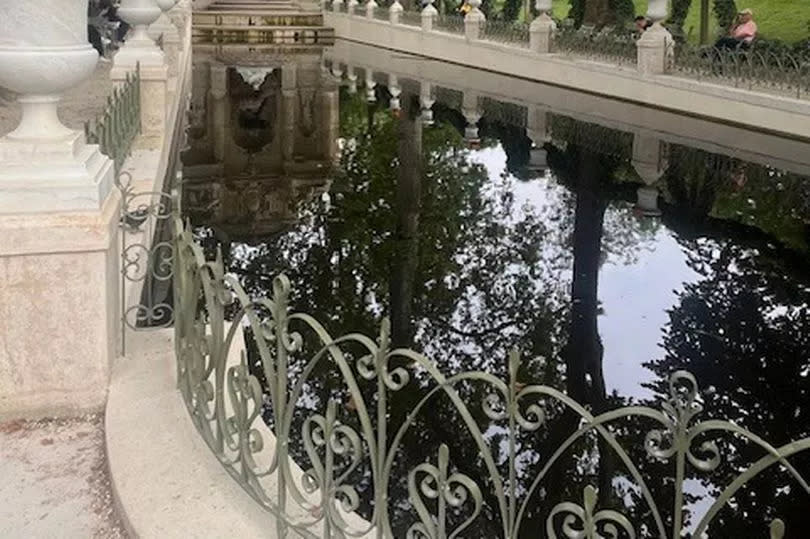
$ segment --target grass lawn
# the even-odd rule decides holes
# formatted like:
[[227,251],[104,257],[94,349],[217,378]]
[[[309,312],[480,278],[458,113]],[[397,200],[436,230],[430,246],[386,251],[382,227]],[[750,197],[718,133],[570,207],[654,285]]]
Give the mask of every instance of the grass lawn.
[[[754,13],[754,20],[758,25],[761,37],[794,42],[809,37],[808,23],[810,23],[810,0],[735,0],[739,9],[751,8]],[[685,32],[689,34],[691,28],[691,41],[695,41],[699,38],[700,0],[692,0],[692,4],[684,25]],[[568,0],[553,0],[554,17],[565,18],[570,8]],[[716,37],[724,33],[717,25],[710,2],[710,36]],[[647,0],[634,0],[637,14],[642,14],[646,12]]]

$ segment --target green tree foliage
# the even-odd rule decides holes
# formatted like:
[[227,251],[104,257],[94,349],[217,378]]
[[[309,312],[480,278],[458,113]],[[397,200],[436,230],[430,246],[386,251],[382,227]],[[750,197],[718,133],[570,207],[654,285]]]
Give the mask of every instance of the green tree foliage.
[[623,26],[632,21],[635,15],[635,7],[632,0],[570,0],[571,9],[568,16],[574,20],[576,27],[585,24],[591,24],[597,27],[601,27],[611,25],[619,27]]
[[734,0],[714,0],[714,4],[713,7],[716,18],[721,28],[725,30],[731,26],[738,12],[738,9]]

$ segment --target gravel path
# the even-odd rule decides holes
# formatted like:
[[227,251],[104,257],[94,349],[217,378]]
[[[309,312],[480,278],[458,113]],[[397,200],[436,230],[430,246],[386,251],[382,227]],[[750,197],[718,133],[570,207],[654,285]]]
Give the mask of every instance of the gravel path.
[[[96,116],[103,110],[106,103],[106,99],[112,92],[112,84],[110,77],[111,62],[99,62],[93,76],[75,88],[68,91],[59,106],[59,114],[64,124],[71,128],[82,130],[85,121]],[[20,108],[13,93],[0,87],[0,135],[4,135],[16,127],[20,118]]]
[[0,537],[5,539],[58,537],[63,538],[122,538],[126,535],[115,513],[107,471],[104,444],[103,418],[101,413],[74,419],[46,420],[33,422],[19,421],[0,423],[0,526]]

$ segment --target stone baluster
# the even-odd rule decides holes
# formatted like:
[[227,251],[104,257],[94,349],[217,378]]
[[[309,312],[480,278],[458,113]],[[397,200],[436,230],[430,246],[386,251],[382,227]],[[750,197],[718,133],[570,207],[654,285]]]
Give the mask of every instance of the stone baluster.
[[420,85],[420,92],[421,114],[423,125],[430,126],[434,124],[433,112],[432,108],[435,103],[435,99],[433,93],[433,84],[426,82],[422,82]]
[[637,42],[637,70],[643,74],[660,74],[667,71],[670,58],[673,53],[674,41],[671,34],[660,24],[667,16],[667,0],[649,0],[647,18],[654,23],[645,31]]
[[123,0],[117,13],[126,22],[134,27],[132,34],[115,56],[110,76],[115,85],[119,85],[124,83],[128,74],[136,69],[136,65],[140,64],[141,98],[141,135],[135,144],[141,149],[158,149],[166,132],[168,66],[165,61],[165,55],[148,35],[148,27],[159,18],[162,9],[152,0]]
[[376,83],[373,78],[373,72],[370,68],[366,68],[365,73],[366,73],[365,77],[366,99],[367,103],[373,103],[377,102],[375,89]]
[[531,105],[528,110],[527,125],[527,136],[533,143],[530,150],[529,169],[535,172],[542,173],[547,169],[547,151],[544,146],[551,141],[551,126],[547,108],[536,105]]
[[644,184],[637,191],[637,198],[636,211],[645,216],[656,216],[661,214],[658,205],[658,182],[666,171],[668,165],[665,155],[665,144],[658,138],[651,135],[636,133],[633,142],[632,165]]
[[84,133],[64,126],[57,115],[61,95],[91,77],[100,58],[87,39],[87,0],[0,1],[0,86],[15,92],[23,113],[17,127],[0,138],[0,356],[0,418],[37,417],[82,413],[103,407],[106,398],[110,368],[117,355],[120,313],[118,305],[118,247],[120,196],[113,182],[113,163],[94,145],[87,144]]
[[480,39],[483,28],[486,21],[486,17],[480,9],[481,0],[469,0],[469,3],[472,9],[467,13],[464,19],[465,35],[468,40],[472,41]]
[[432,31],[437,17],[438,13],[437,9],[433,6],[434,0],[428,0],[428,2],[423,9],[421,13],[421,22],[422,30],[428,32]]
[[465,134],[465,139],[470,147],[478,147],[480,143],[478,124],[483,114],[479,102],[479,94],[472,92],[464,92],[462,100],[462,113],[466,121]]
[[389,19],[391,24],[399,24],[400,20],[400,16],[404,9],[402,5],[398,0],[394,0],[394,1],[389,8]]
[[332,7],[333,11],[336,12],[340,12],[344,3],[343,0],[333,0]]
[[391,97],[389,104],[391,111],[397,114],[400,112],[401,108],[400,96],[402,92],[401,88],[398,81],[398,76],[391,74],[389,77],[389,82],[388,87]]
[[375,11],[378,7],[378,4],[373,0],[368,0],[365,6],[366,13],[366,17],[370,19],[375,19]]
[[357,7],[359,3],[358,0],[348,0],[347,3],[347,13],[350,15],[354,15]]
[[539,15],[533,20],[530,26],[530,50],[543,54],[551,52],[554,33],[556,30],[556,25],[549,14],[552,9],[552,0],[536,0],[535,7],[539,11]]

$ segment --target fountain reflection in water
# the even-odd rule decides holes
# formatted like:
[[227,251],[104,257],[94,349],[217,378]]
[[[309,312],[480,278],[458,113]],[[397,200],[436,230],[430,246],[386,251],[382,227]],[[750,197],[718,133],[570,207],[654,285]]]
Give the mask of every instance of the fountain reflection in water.
[[[665,377],[679,369],[691,370],[706,390],[700,397],[707,416],[729,418],[777,445],[810,435],[810,419],[801,407],[809,392],[810,260],[807,231],[810,180],[798,174],[662,140],[582,121],[547,110],[455,95],[437,86],[425,96],[419,81],[398,77],[395,93],[386,88],[391,76],[353,66],[330,71],[370,82],[367,92],[343,92],[339,109],[336,82],[315,49],[282,55],[196,51],[190,147],[185,153],[184,208],[210,254],[222,248],[226,266],[253,297],[272,296],[272,277],[284,271],[301,292],[290,299],[295,310],[318,314],[333,335],[376,334],[382,317],[390,317],[392,344],[422,351],[446,372],[481,370],[508,379],[510,349],[523,350],[517,378],[560,388],[597,412],[640,401],[650,404],[671,395]],[[617,509],[651,531],[655,524],[620,465],[596,439],[574,446],[528,503],[520,537],[536,537],[558,502],[582,499],[584,485],[598,485],[598,507]],[[760,477],[716,518],[712,537],[762,535],[777,515],[790,523],[786,536],[796,536],[807,522],[808,496],[773,474]],[[452,403],[439,402],[406,433],[391,476],[405,480],[408,471],[448,449],[452,463],[483,487],[487,476]],[[709,478],[693,469],[686,479],[708,479],[704,486],[687,492],[686,505],[698,512],[755,457],[731,435],[720,442],[726,462]],[[577,426],[577,418],[561,414],[554,429],[525,432],[518,438],[520,482],[534,476],[535,466]],[[329,399],[342,399],[348,412],[355,406],[330,370],[322,367],[305,386],[307,410],[326,410]],[[414,522],[404,482],[393,482],[388,493],[394,535],[399,538]],[[391,424],[404,419],[429,385],[417,376],[388,403]],[[502,533],[493,496],[483,491],[483,509],[470,536],[495,537]],[[672,507],[664,478],[670,469],[643,458],[641,443],[636,454],[664,507]],[[362,497],[361,514],[370,515],[375,505],[366,469],[352,478]],[[478,417],[485,439],[496,448],[507,439],[497,423]],[[482,148],[470,149],[463,137],[471,117]],[[433,104],[433,127],[418,120],[422,101]],[[628,420],[617,435],[637,437],[644,425]],[[469,406],[481,397],[472,383],[459,389]],[[304,466],[306,449],[291,439],[289,453]],[[810,469],[807,458],[793,462],[802,473]],[[695,527],[700,515],[686,514],[686,527]],[[303,365],[291,365],[291,383]]]

